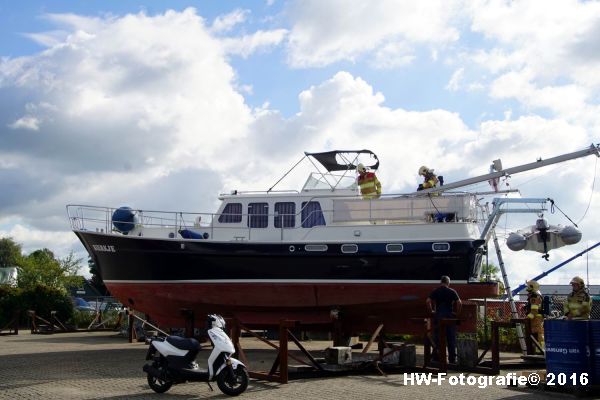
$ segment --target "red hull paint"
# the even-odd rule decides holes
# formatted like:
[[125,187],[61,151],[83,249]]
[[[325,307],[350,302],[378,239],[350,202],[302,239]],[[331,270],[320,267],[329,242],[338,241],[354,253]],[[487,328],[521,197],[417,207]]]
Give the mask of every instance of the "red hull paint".
[[[338,309],[346,331],[351,332],[365,331],[384,323],[389,332],[422,331],[422,325],[411,326],[410,319],[427,317],[424,303],[429,293],[439,284],[367,284],[321,284],[239,283],[191,284],[173,283],[149,283],[110,283],[109,289],[121,302],[149,315],[151,319],[166,327],[184,327],[185,321],[180,309],[192,309],[196,316],[197,326],[202,325],[205,314],[216,313],[238,318],[244,325],[253,326],[277,324],[283,319],[297,320],[307,324],[332,324],[330,310]],[[452,284],[462,299],[491,297],[497,294],[498,287],[494,284]],[[475,319],[474,311],[467,307],[461,319]]]

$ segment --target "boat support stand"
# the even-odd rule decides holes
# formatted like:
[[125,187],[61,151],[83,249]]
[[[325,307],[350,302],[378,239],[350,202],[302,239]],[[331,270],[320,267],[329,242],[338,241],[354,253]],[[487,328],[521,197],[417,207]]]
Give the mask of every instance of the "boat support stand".
[[[245,365],[249,366],[248,360],[241,345],[239,340],[242,332],[243,331],[260,340],[260,341],[277,350],[277,355],[269,372],[263,371],[249,371],[249,374],[252,378],[287,384],[289,379],[288,368],[288,357],[302,364],[320,371],[324,371],[322,367],[293,334],[290,330],[298,325],[297,321],[286,320],[282,320],[279,325],[279,347],[246,327],[238,320],[234,319],[232,325],[231,337],[238,356]],[[298,348],[308,359],[309,363],[289,353],[288,348],[288,340],[293,341]]]

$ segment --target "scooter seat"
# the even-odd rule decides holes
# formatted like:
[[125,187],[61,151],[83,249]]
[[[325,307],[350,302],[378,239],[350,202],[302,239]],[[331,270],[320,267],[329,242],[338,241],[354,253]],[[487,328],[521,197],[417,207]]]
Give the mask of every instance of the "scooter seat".
[[177,336],[168,336],[166,339],[167,342],[177,348],[183,350],[201,350],[201,345],[197,340],[193,338],[185,338]]

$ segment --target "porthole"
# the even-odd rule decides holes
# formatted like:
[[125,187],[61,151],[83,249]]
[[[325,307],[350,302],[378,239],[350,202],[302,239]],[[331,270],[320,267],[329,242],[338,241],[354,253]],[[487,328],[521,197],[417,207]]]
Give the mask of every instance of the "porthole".
[[305,245],[305,250],[308,251],[320,252],[327,251],[328,247],[327,245],[316,244],[312,244],[310,245]]
[[295,250],[295,246],[291,245],[289,247],[289,251],[292,252],[296,251]]
[[450,250],[450,244],[448,243],[433,243],[432,246],[432,250],[435,252],[446,252]]
[[387,244],[386,247],[386,251],[389,252],[403,252],[403,244]]
[[341,252],[344,253],[357,253],[358,251],[358,246],[355,244],[345,244],[341,245]]

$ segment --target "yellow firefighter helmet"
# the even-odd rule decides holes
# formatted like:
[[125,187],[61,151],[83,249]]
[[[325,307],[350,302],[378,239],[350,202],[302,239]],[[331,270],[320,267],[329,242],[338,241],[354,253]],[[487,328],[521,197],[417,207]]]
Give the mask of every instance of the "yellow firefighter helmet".
[[585,287],[585,283],[583,279],[584,278],[578,277],[580,276],[576,276],[571,279],[570,284],[576,283],[577,284],[583,287],[584,285]]
[[538,291],[540,287],[539,283],[536,281],[534,280],[530,280],[526,282],[527,286],[527,291],[532,292]]
[[418,171],[418,174],[423,176],[427,173],[430,172],[429,168],[425,166],[421,166]]

